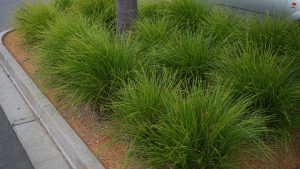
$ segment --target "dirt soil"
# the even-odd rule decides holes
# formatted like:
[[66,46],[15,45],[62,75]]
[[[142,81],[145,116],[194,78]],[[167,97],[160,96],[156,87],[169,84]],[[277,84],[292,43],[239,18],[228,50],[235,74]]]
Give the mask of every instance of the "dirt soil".
[[[105,167],[107,169],[119,169],[123,168],[130,169],[142,168],[140,167],[135,167],[127,165],[124,166],[126,160],[129,160],[124,158],[125,150],[125,146],[120,144],[113,144],[113,138],[109,135],[112,131],[110,123],[104,120],[99,119],[89,106],[85,105],[81,105],[76,107],[68,107],[64,106],[59,102],[55,96],[55,91],[51,89],[44,89],[42,81],[37,78],[36,74],[38,70],[36,68],[30,58],[31,54],[29,50],[24,46],[20,37],[16,31],[8,33],[3,40],[4,44],[19,63],[34,81],[42,90],[48,99],[55,105],[58,110],[69,124],[86,144]],[[278,168],[283,169],[298,169],[300,165],[300,139],[297,139],[294,146],[296,150],[292,156],[292,160],[286,165],[277,161],[277,167],[274,163],[270,164],[271,163],[266,164],[258,161],[253,161],[250,166],[244,167],[242,168],[257,169],[273,169]]]

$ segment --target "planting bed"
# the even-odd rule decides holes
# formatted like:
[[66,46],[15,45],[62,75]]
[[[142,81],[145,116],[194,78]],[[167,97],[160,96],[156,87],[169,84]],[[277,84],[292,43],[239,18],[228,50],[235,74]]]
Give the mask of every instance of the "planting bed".
[[[55,98],[53,94],[56,90],[47,89],[44,87],[42,82],[35,74],[37,70],[30,59],[31,54],[22,43],[22,39],[16,31],[13,31],[4,36],[4,44],[23,68],[30,76],[36,83],[41,89],[47,97],[56,107],[70,125],[87,145],[91,149],[94,154],[102,163],[107,169],[121,169],[125,162],[124,155],[124,151],[126,151],[121,144],[112,144],[113,140],[111,133],[111,125],[109,121],[99,119],[91,110],[88,105],[83,105],[76,107],[63,107],[63,103],[59,103]],[[294,147],[296,148],[293,156],[291,161],[285,166],[282,162],[280,169],[293,169],[297,168],[300,164],[300,138],[295,143]],[[273,169],[275,164],[269,163],[263,164],[265,163],[254,160],[251,166],[245,166],[241,168],[249,169]],[[140,168],[138,167],[132,167],[127,166],[126,168],[131,169]]]
[[[139,16],[131,30],[121,35],[115,33],[115,0],[54,0],[47,3],[26,3],[18,8],[15,15],[15,32],[8,34],[5,38],[6,45],[25,69],[73,127],[107,168],[133,167],[161,169],[195,169],[274,168],[293,169],[299,165],[300,155],[299,139],[300,117],[300,28],[298,23],[282,19],[273,19],[267,15],[261,19],[238,15],[194,0],[140,1]],[[17,44],[21,39],[24,46]],[[24,50],[28,45],[29,54]]]

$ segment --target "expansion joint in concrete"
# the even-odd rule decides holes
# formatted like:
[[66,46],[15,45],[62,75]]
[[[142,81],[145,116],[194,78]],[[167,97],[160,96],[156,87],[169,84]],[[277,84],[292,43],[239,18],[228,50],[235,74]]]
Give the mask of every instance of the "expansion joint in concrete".
[[21,125],[28,123],[34,122],[38,120],[35,119],[33,120],[23,121],[23,122],[15,124],[11,124],[13,127]]

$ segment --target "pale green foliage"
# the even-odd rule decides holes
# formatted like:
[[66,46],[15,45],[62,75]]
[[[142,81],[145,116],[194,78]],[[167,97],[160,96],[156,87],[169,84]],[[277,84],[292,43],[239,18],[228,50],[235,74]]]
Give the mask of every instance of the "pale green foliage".
[[120,137],[129,142],[129,149],[132,154],[139,155],[150,168],[163,168],[167,167],[180,169],[185,168],[217,168],[230,168],[239,166],[240,162],[237,158],[243,156],[245,157],[254,152],[264,149],[263,143],[259,141],[264,135],[267,130],[264,126],[265,119],[246,109],[252,102],[243,99],[233,100],[231,91],[220,87],[215,88],[205,89],[201,87],[195,87],[187,97],[183,96],[179,85],[173,84],[179,84],[174,75],[157,75],[147,76],[139,74],[136,80],[131,81],[120,91],[118,99],[113,104],[113,108],[115,112],[114,117]]
[[24,2],[23,4],[18,6],[15,13],[15,26],[17,30],[21,33],[28,44],[31,45],[37,44],[42,38],[41,33],[42,32],[48,29],[50,23],[55,20],[58,15],[59,15],[58,11],[53,7],[43,2],[29,3],[31,2]]

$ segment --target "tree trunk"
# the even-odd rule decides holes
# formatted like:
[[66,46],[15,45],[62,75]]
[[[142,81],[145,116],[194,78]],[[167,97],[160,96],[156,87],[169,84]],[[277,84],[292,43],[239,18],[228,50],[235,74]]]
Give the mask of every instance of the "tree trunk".
[[117,33],[119,33],[120,34],[125,32],[128,31],[133,24],[138,15],[137,2],[137,0],[116,0],[116,15]]

